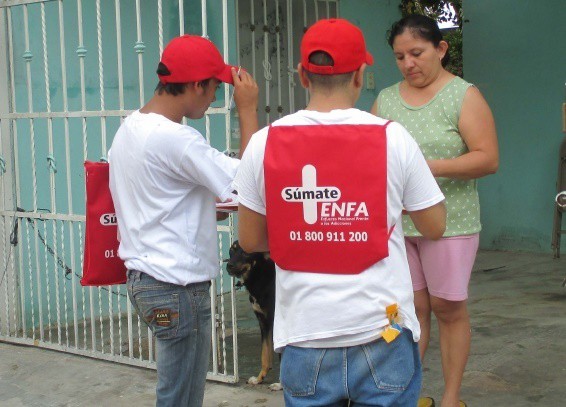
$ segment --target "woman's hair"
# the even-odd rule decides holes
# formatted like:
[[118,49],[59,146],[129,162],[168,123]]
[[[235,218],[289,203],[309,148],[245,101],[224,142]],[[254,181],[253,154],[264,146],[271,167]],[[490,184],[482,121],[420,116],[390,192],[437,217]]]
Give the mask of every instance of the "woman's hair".
[[[387,33],[387,41],[391,48],[393,48],[393,42],[397,36],[403,34],[406,30],[410,30],[413,36],[420,38],[433,44],[434,48],[438,47],[443,38],[443,34],[439,28],[437,22],[433,19],[424,15],[417,14],[413,14],[405,17],[393,24],[391,28]],[[449,52],[446,53],[441,62],[444,67],[449,63]]]

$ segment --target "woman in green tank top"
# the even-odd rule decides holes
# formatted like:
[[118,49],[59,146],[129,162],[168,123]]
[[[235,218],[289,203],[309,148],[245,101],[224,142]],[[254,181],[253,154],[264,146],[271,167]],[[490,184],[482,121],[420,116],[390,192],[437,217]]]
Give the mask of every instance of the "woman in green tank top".
[[[470,348],[470,324],[467,309],[467,288],[477,249],[481,227],[476,179],[496,172],[498,167],[498,146],[494,120],[489,107],[477,88],[445,70],[443,66],[446,62],[448,45],[434,20],[420,15],[410,15],[393,24],[388,38],[404,80],[381,91],[371,110],[373,114],[398,122],[408,129],[419,145],[446,199],[447,227],[443,238],[434,242],[421,237],[409,217],[405,215],[403,221],[407,252],[413,283],[415,306],[421,329],[419,348],[423,360],[429,342],[431,325],[431,311],[435,314],[439,325],[442,363],[445,385],[441,407],[466,406],[460,399],[460,388]],[[419,407],[434,406],[434,401],[430,396],[419,399]]]

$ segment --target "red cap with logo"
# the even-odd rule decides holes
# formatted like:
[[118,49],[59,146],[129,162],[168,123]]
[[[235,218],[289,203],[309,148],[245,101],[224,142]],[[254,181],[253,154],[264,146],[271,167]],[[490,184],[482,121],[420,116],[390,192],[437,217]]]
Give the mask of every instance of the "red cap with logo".
[[201,81],[211,78],[215,78],[223,82],[233,84],[233,78],[231,72],[231,66],[226,64],[216,46],[209,40],[200,36],[188,34],[172,39],[164,50],[160,62],[166,66],[170,73],[169,75],[164,75],[158,74],[161,84],[174,83],[184,83]]
[[[326,75],[342,74],[355,71],[364,63],[369,65],[373,65],[373,57],[366,49],[366,45],[362,31],[357,27],[345,19],[324,19],[318,21],[309,28],[304,35],[301,44],[301,64],[303,68],[312,73]],[[334,62],[334,66],[320,66],[309,62],[310,55],[317,51],[322,51],[328,53],[332,58]]]

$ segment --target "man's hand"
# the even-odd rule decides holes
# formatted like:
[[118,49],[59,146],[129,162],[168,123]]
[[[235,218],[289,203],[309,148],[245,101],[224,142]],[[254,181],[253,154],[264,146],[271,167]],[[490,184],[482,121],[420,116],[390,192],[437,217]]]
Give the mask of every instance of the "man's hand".
[[255,113],[257,111],[259,90],[256,82],[248,72],[242,69],[237,70],[234,68],[231,69],[234,83],[234,100],[239,114],[244,110],[250,110]]
[[[228,212],[224,211],[216,211],[216,220],[218,221],[222,221],[228,218],[229,214]],[[219,197],[216,197],[215,200],[216,204],[219,204],[223,202]],[[228,199],[228,200],[224,202],[232,202],[232,199]]]
[[244,70],[239,69],[239,75],[237,70],[232,67],[232,74],[234,81],[234,99],[238,111],[240,130],[240,146],[239,157],[241,158],[246,147],[251,137],[258,129],[258,119],[257,115],[258,101],[258,88],[257,84],[251,75]]

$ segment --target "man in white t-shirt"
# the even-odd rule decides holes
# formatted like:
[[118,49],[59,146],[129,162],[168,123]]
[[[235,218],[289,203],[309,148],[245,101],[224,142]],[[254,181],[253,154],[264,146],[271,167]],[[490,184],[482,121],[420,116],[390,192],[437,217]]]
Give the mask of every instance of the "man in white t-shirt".
[[148,324],[156,337],[157,382],[157,406],[202,406],[211,342],[211,313],[209,291],[210,281],[219,274],[215,200],[226,201],[232,194],[232,183],[240,160],[231,158],[211,147],[196,129],[181,124],[182,118],[201,119],[215,98],[215,93],[222,81],[234,85],[234,100],[239,113],[242,151],[257,128],[257,85],[250,75],[226,64],[214,44],[204,37],[185,35],[173,39],[164,50],[157,71],[159,82],[154,95],[144,107],[127,117],[116,133],[110,152],[110,188],[115,206],[120,237],[119,256],[124,260],[128,270],[127,283],[129,297],[141,318]]
[[432,239],[440,238],[445,228],[444,199],[416,143],[403,127],[354,108],[362,87],[365,67],[373,63],[360,30],[344,19],[320,20],[307,30],[301,43],[301,63],[297,66],[301,84],[309,90],[310,99],[306,109],[282,118],[253,135],[234,182],[239,194],[239,243],[248,252],[269,251],[277,266],[274,344],[276,351],[282,352],[281,378],[286,406],[341,405],[348,400],[361,405],[416,406],[421,384],[421,366],[417,347],[420,331],[413,304],[413,294],[400,219],[403,210],[408,211],[421,233]]

